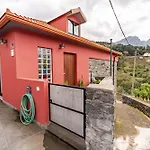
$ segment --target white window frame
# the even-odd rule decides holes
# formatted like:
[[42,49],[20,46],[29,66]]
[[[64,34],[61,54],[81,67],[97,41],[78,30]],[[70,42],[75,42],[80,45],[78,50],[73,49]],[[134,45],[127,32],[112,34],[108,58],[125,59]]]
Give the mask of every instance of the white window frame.
[[[52,84],[52,50],[49,48],[38,47],[38,79],[43,79],[41,80],[48,79]],[[44,64],[44,58],[46,62]],[[44,78],[44,75],[46,75],[46,78]],[[43,66],[46,65],[46,68]],[[43,72],[45,71],[46,73]],[[42,67],[39,67],[40,66]]]

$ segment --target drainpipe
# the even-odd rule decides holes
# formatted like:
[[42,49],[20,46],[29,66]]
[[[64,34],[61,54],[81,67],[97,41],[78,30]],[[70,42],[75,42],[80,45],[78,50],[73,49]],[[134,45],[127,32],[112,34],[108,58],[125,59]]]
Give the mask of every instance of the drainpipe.
[[113,86],[115,83],[115,64],[116,58],[117,56],[115,54],[113,62]]
[[112,76],[112,39],[110,39],[110,76]]

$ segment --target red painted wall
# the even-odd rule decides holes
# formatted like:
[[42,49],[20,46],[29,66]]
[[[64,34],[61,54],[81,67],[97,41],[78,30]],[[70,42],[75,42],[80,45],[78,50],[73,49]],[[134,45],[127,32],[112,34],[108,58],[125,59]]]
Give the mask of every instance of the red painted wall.
[[[33,62],[29,64],[30,59],[26,59],[26,63],[27,69],[26,67],[25,71],[29,71],[29,75],[28,73],[24,74],[21,74],[21,71],[25,72],[21,65],[20,66],[19,70],[17,67],[19,67],[16,60],[18,60],[22,59],[22,62],[18,62],[21,63],[25,66],[25,61],[22,56],[23,50],[21,54],[15,49],[17,49],[16,38],[16,34],[15,32],[11,32],[4,36],[4,38],[9,42],[5,45],[0,45],[1,68],[2,76],[2,92],[4,101],[5,101],[19,110],[20,108],[21,97],[25,94],[27,85],[30,85],[32,89],[32,94],[35,102],[36,110],[36,115],[35,119],[40,123],[42,124],[46,124],[47,123],[49,119],[48,108],[48,82],[46,81],[41,81],[33,79],[19,79],[19,77],[23,76],[27,76],[28,77],[33,75],[30,72],[32,67],[34,71],[35,64],[33,67]],[[10,53],[11,47],[10,49],[10,44],[13,42],[15,46],[14,48],[15,50],[15,56],[11,57]],[[27,53],[30,55],[30,52],[29,53],[28,49],[24,55],[25,57]],[[37,85],[40,89],[40,91],[36,91],[36,90]],[[20,55],[21,59],[17,59],[18,55]],[[18,78],[17,77],[17,72],[19,72],[20,73]],[[24,49],[26,49],[26,45],[24,48],[24,42],[22,45],[23,45]],[[30,66],[28,69],[28,65]]]
[[59,18],[55,20],[53,20],[52,22],[48,23],[52,26],[65,32],[68,32],[67,24],[67,20],[65,15],[63,16],[62,16]]
[[[70,43],[69,41],[65,41],[52,38],[47,36],[43,36],[25,31],[20,30],[16,30],[15,40],[16,40],[16,48],[17,57],[16,55],[17,71],[17,77],[22,78],[32,78],[37,79],[38,77],[38,65],[37,58],[38,60],[37,51],[38,46],[42,47],[51,48],[52,50],[52,57],[53,77],[53,83],[62,84],[64,84],[64,52],[72,53],[76,54],[77,58],[77,81],[83,76],[85,84],[86,85],[90,84],[89,83],[89,71],[88,60],[89,58],[93,58],[105,60],[109,60],[111,58],[110,57],[109,53],[104,52],[85,47],[82,46],[77,43]],[[60,43],[64,43],[65,44],[65,48],[63,49],[59,49],[59,45]],[[24,45],[25,42],[25,47]]]
[[[53,83],[64,84],[64,55],[63,57],[64,52],[72,53],[76,54],[77,58],[76,63],[77,61],[77,82],[83,76],[84,81],[87,86],[89,82],[88,58],[93,58],[105,60],[109,60],[109,53],[102,52],[79,45],[79,43],[73,43],[66,41],[56,39],[46,36],[44,36],[30,32],[17,29],[6,34],[4,37],[9,42],[5,45],[0,45],[1,68],[2,74],[2,89],[3,99],[8,103],[15,107],[15,108],[20,109],[20,104],[22,95],[26,92],[26,88],[29,84],[31,86],[36,108],[36,115],[35,119],[42,124],[47,124],[49,115],[48,112],[49,105],[48,104],[48,82],[43,80],[38,80],[38,59],[37,50],[38,46],[42,47],[51,48],[52,50],[52,59],[53,79]],[[14,43],[15,56],[11,58],[10,52],[11,48],[9,44]],[[59,49],[59,44],[64,43],[66,47],[63,49]],[[36,91],[36,87],[40,87],[40,91]]]
[[71,16],[67,17],[67,13],[66,15],[64,15],[60,17],[57,19],[56,19],[49,23],[50,25],[56,28],[68,33],[68,19],[69,19],[79,24],[80,24],[76,18],[75,16]]

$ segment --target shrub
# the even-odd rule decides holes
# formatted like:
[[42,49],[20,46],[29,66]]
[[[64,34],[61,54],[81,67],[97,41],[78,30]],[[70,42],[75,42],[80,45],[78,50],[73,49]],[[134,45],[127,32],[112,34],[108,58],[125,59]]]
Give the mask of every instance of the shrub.
[[82,76],[78,83],[78,86],[82,88],[84,87],[84,85],[83,76]]
[[140,96],[140,92],[139,89],[134,89],[134,93],[135,97],[139,97]]
[[135,97],[141,97],[144,101],[144,99],[149,100],[150,98],[150,84],[146,83],[143,84],[142,83],[139,89],[135,89],[134,92]]

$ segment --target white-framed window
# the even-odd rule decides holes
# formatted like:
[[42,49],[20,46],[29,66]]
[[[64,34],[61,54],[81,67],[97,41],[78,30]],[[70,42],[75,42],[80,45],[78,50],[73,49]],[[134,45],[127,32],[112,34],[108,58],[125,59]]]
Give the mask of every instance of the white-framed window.
[[41,79],[48,79],[51,83],[52,81],[52,66],[51,53],[51,49],[47,48],[38,47],[38,78]]
[[79,36],[79,25],[76,23],[70,20],[68,20],[68,33],[72,33],[71,34]]

